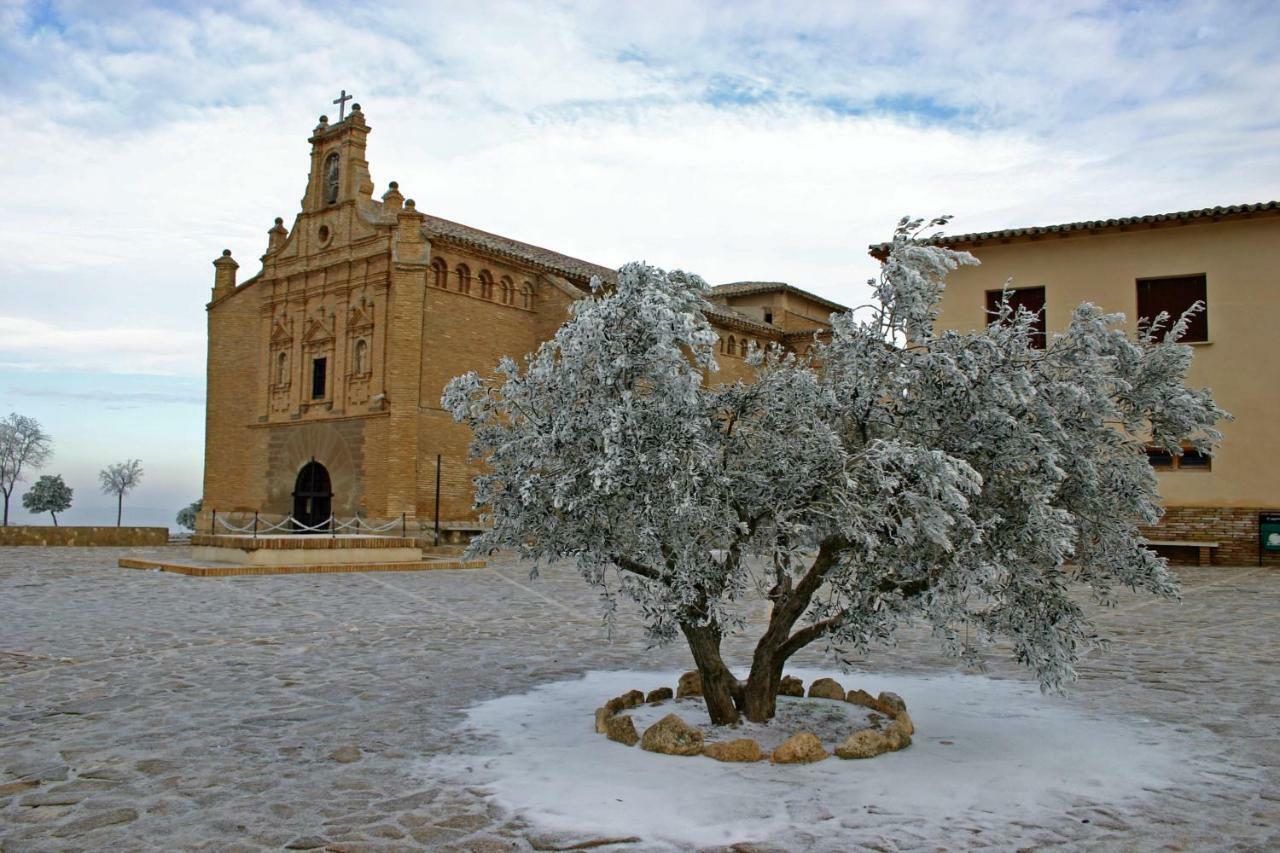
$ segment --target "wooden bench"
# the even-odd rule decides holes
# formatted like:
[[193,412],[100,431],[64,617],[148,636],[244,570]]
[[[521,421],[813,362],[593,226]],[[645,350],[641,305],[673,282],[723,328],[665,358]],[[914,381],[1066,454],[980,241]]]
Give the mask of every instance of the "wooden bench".
[[1194,548],[1198,549],[1198,566],[1212,566],[1212,551],[1219,547],[1219,543],[1214,541],[1172,540],[1148,540],[1147,544],[1156,547],[1173,547]]

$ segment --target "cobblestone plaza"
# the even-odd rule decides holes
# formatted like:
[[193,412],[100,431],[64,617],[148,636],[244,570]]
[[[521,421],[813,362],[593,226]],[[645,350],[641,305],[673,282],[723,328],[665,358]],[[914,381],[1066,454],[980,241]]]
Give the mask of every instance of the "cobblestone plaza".
[[[632,613],[621,617],[611,642],[601,626],[597,595],[568,568],[552,568],[530,582],[527,565],[498,558],[485,569],[394,574],[350,574],[202,579],[116,568],[121,549],[6,548],[0,559],[0,850],[459,850],[565,849],[597,839],[549,833],[500,808],[478,787],[425,785],[414,766],[467,745],[456,730],[468,706],[594,670],[688,668],[684,646],[649,650]],[[1271,568],[1180,568],[1185,598],[1177,604],[1126,595],[1096,618],[1112,649],[1084,660],[1070,700],[1089,710],[1151,721],[1200,738],[1221,757],[1217,768],[1130,805],[1092,801],[1081,792],[1069,809],[1041,820],[925,838],[909,830],[860,835],[854,822],[839,845],[798,825],[784,840],[766,838],[738,849],[965,849],[1274,849],[1280,845],[1280,631],[1280,574]],[[898,646],[856,662],[858,668],[927,673],[952,669],[925,637],[906,633]],[[1029,678],[1006,660],[993,659],[989,675],[1001,679]],[[655,846],[643,839],[600,849],[645,850]],[[746,642],[728,643],[730,661],[746,659]],[[823,661],[812,650],[796,662],[815,667]],[[591,709],[583,708],[584,736],[590,736]]]

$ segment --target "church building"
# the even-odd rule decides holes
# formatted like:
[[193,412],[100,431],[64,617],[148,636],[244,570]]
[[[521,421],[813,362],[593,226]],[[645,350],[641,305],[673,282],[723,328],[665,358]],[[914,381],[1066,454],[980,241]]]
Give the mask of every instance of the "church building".
[[[409,532],[429,537],[438,519],[445,532],[476,529],[468,428],[454,423],[439,401],[447,381],[468,371],[490,372],[504,354],[519,359],[556,333],[573,301],[588,296],[591,277],[613,281],[615,270],[424,213],[392,181],[378,198],[365,155],[370,128],[358,103],[335,124],[322,115],[310,138],[310,173],[300,209],[289,228],[280,217],[270,229],[260,272],[238,283],[238,264],[227,250],[217,260],[208,317],[207,401],[203,509],[198,529],[210,530],[212,512],[240,524],[255,514],[273,522],[291,516],[306,526],[360,517],[374,523],[404,518]],[[783,283],[745,282],[716,286],[708,318],[720,336],[720,382],[749,377],[745,356],[750,343],[805,349],[843,306]]]

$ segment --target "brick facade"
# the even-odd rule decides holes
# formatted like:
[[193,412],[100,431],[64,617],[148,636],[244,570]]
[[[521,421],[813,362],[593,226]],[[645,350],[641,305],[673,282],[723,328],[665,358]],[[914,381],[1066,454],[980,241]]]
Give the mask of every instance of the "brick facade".
[[[358,514],[373,522],[406,516],[416,530],[428,527],[436,518],[455,525],[476,519],[471,482],[477,470],[468,461],[469,432],[440,408],[440,397],[449,379],[471,370],[490,372],[503,356],[521,357],[555,334],[573,301],[587,295],[592,276],[611,282],[613,270],[424,214],[392,184],[376,201],[364,151],[369,128],[359,107],[334,126],[322,119],[311,137],[311,172],[301,210],[290,229],[279,218],[270,230],[261,272],[237,286],[235,261],[226,253],[215,261],[215,287],[208,307],[209,339],[204,496],[199,530],[210,530],[211,514],[240,525],[254,517],[275,521],[291,513],[299,469],[313,460],[323,465],[331,481],[333,513],[343,519]],[[827,325],[822,318],[843,307],[778,282],[717,287],[708,317],[721,336],[717,383],[751,379],[745,345],[775,343],[802,351]],[[440,501],[436,507],[437,458]],[[326,364],[321,382],[316,363]]]

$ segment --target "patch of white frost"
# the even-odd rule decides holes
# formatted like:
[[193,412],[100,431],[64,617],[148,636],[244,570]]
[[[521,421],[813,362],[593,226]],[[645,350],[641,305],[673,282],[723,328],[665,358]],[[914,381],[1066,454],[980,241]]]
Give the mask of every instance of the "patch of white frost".
[[[637,835],[649,843],[679,846],[784,841],[798,830],[835,842],[885,833],[934,838],[951,826],[1005,827],[1011,822],[1052,820],[1081,799],[1113,806],[1177,782],[1195,772],[1187,762],[1191,741],[1164,728],[1154,729],[1143,720],[1090,713],[1078,701],[1041,695],[1034,686],[978,676],[834,675],[848,689],[895,692],[904,698],[917,730],[911,748],[868,760],[848,761],[833,757],[813,765],[728,764],[701,757],[670,757],[623,746],[594,733],[593,709],[628,690],[675,686],[676,672],[593,672],[581,679],[544,685],[526,694],[502,697],[471,708],[465,727],[480,736],[475,753],[440,756],[420,764],[422,775],[447,783],[483,787],[504,807],[542,829],[595,836]],[[695,703],[666,703],[661,707],[631,710],[639,731],[677,706],[696,707]],[[746,728],[716,738],[753,737],[775,743],[783,739]],[[788,670],[808,683],[828,672]],[[851,723],[861,726],[866,717],[852,708]],[[836,704],[817,700],[814,709]]]

